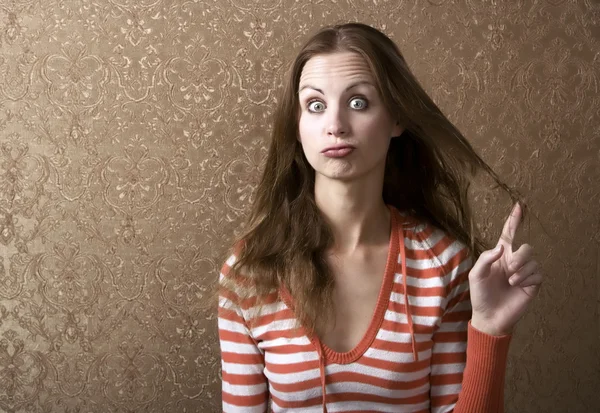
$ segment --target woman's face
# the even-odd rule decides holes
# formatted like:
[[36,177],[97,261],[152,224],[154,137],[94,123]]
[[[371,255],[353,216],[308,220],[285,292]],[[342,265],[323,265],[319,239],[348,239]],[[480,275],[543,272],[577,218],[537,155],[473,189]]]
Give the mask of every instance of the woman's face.
[[[384,106],[375,86],[375,81],[365,60],[358,54],[349,51],[330,54],[313,56],[305,65],[301,74],[299,89],[300,112],[299,121],[299,137],[306,158],[315,171],[318,180],[324,177],[341,180],[352,180],[379,173],[383,176],[386,157],[391,137],[400,135],[403,131]],[[329,151],[328,148],[338,148]]]

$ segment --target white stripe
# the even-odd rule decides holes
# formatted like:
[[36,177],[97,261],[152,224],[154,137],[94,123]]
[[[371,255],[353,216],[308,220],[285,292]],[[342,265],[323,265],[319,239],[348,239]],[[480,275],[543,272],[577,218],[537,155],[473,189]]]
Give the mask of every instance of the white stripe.
[[468,327],[468,322],[466,319],[465,321],[455,322],[447,322],[441,323],[437,331],[438,332],[460,332],[467,331]]
[[[322,406],[303,407],[297,408],[288,408],[284,409],[277,405],[275,401],[273,401],[271,407],[273,413],[284,413],[282,412],[289,413],[322,413],[323,409]],[[329,412],[329,406],[328,409]]]
[[429,237],[422,240],[415,240],[405,237],[405,244],[410,245],[410,249],[415,250],[429,250],[444,238],[447,235],[442,231],[436,228]]
[[385,403],[363,402],[342,402],[327,404],[327,411],[332,413],[337,412],[360,411],[370,411],[389,412],[392,407],[394,412],[407,413],[424,410],[429,407],[429,400],[426,401],[418,404],[410,404],[394,405],[393,407],[389,404]]
[[468,281],[465,281],[460,284],[454,287],[452,291],[448,294],[446,303],[445,301],[444,303],[444,307],[446,306],[449,301],[459,295],[468,290],[469,290],[469,285]]
[[[449,250],[453,250],[453,248],[449,247],[443,253],[438,256],[432,255],[432,258],[413,260],[415,259],[407,259],[406,264],[408,268],[419,270],[436,269],[446,265],[460,250],[452,251],[448,252]],[[465,269],[470,266],[471,261],[470,256],[467,256],[460,264],[459,266]]]
[[352,382],[344,382],[342,383],[334,383],[330,385],[327,385],[327,393],[333,394],[350,392],[355,393],[360,393],[372,395],[385,395],[386,397],[399,398],[406,398],[428,392],[430,386],[428,382],[419,387],[405,390],[399,390],[385,389],[378,386],[366,383]]
[[[381,328],[378,332],[377,339],[384,341],[398,343],[411,343],[412,339],[410,333],[404,333],[396,332],[388,330]],[[431,334],[415,334],[415,342],[428,342],[431,338]]]
[[461,390],[462,385],[460,384],[452,384],[450,385],[432,386],[431,391],[431,395],[434,396],[446,395],[459,394]]
[[[440,296],[415,296],[409,294],[408,297],[409,304],[412,306],[423,307],[440,307],[444,298]],[[404,304],[404,294],[400,293],[392,292],[390,296],[390,301],[401,304]]]
[[259,343],[259,346],[263,349],[267,350],[274,347],[294,345],[299,346],[306,346],[311,344],[310,340],[305,336],[299,336],[301,337],[290,338],[282,337],[278,337],[274,339],[270,340],[264,340]]
[[[345,373],[343,372],[352,373],[358,373],[363,375],[381,378],[396,379],[400,377],[403,381],[408,382],[418,380],[428,375],[430,371],[429,367],[413,372],[397,372],[390,370],[377,368],[356,362],[354,363],[342,365],[343,364],[332,364],[327,366],[326,370],[328,374]],[[393,363],[399,363],[400,361],[393,358],[386,360],[390,362],[389,368],[392,369]],[[364,357],[369,357],[368,349]],[[413,361],[411,356],[411,362]]]
[[265,375],[270,382],[281,384],[291,384],[304,382],[320,378],[320,371],[318,368],[309,370],[300,371],[292,374],[288,373],[275,373],[270,371],[267,366],[264,371]]
[[[288,392],[275,390],[271,385],[270,391],[273,396],[287,402],[300,402],[305,401],[308,399],[319,397],[322,395],[321,385],[322,384],[318,383],[313,387],[305,390],[292,392]],[[327,386],[327,393],[330,393],[329,386]]]
[[[370,348],[365,352],[365,356],[384,361],[392,361],[398,363],[408,363],[414,361],[414,357],[412,352],[395,352],[384,350]],[[418,353],[418,359],[421,360],[429,359],[431,356],[431,349],[427,349]]]
[[[384,395],[393,398],[405,398],[429,392],[429,383],[413,389],[403,390],[398,390],[384,389],[379,386],[366,383],[352,382],[346,382],[327,384],[327,394],[349,393],[360,393],[370,395]],[[302,401],[310,398],[319,396],[321,394],[320,390],[321,386],[319,384],[312,389],[293,392],[281,392],[271,388],[272,394],[276,397],[288,401]]]
[[440,287],[445,288],[456,275],[454,272],[452,272],[444,276],[429,278],[418,278],[410,276],[406,276],[406,282],[408,286],[423,288],[433,288]]
[[294,328],[296,322],[295,318],[289,318],[287,319],[275,320],[269,323],[260,326],[252,327],[252,335],[255,337],[259,337],[264,334],[268,332],[279,331],[286,331],[290,330]]
[[245,324],[238,322],[233,321],[220,317],[218,319],[218,329],[222,330],[239,333],[246,335],[248,335],[248,330]]
[[451,403],[453,404],[443,406],[435,407],[437,408],[432,408],[431,413],[452,413],[454,410],[456,403]]
[[225,340],[221,340],[220,343],[221,351],[226,352],[238,354],[262,354],[255,344],[249,344],[245,343],[233,342]]
[[473,308],[472,307],[470,300],[466,300],[462,301],[458,302],[460,303],[455,304],[455,306],[446,310],[446,313],[458,312],[463,311],[469,311]]
[[451,374],[461,373],[464,371],[466,363],[455,363],[451,364],[432,364],[431,369],[431,376]]
[[445,265],[452,259],[461,251],[465,248],[464,244],[463,244],[458,241],[455,241],[448,245],[446,249],[436,256],[439,261],[443,265]]
[[260,405],[256,406],[246,407],[233,405],[223,402],[223,412],[226,413],[264,413],[266,410],[266,402]]
[[[411,315],[412,321],[413,319],[413,324],[425,325],[426,326],[431,326],[436,324],[441,317]],[[408,323],[406,314],[396,312],[391,310],[387,310],[384,317],[386,320],[404,324]]]
[[231,254],[226,261],[226,262],[229,267],[233,266],[233,265],[237,259],[238,258],[234,255],[236,254]]
[[224,392],[232,395],[239,396],[251,396],[264,393],[267,389],[267,385],[266,380],[264,383],[251,385],[250,384],[240,385],[235,385],[231,384],[224,380],[223,381],[222,388]]
[[244,311],[256,317],[260,317],[273,314],[285,310],[289,308],[281,301],[277,301],[273,303],[259,305],[248,308],[248,309]]
[[280,365],[290,365],[310,361],[319,360],[318,354],[316,350],[313,351],[298,352],[287,354],[278,354],[271,351],[267,352],[266,351],[265,362]]
[[462,353],[466,352],[467,344],[466,342],[455,342],[451,343],[439,342],[434,345],[433,349],[433,353]]
[[264,368],[263,364],[246,364],[230,363],[223,361],[221,362],[223,371],[231,374],[242,375],[255,375],[259,373],[263,374],[262,373]]
[[409,286],[414,287],[427,288],[446,287],[447,283],[448,282],[444,282],[444,278],[440,277],[430,278],[418,278],[407,276],[406,279],[406,284]]

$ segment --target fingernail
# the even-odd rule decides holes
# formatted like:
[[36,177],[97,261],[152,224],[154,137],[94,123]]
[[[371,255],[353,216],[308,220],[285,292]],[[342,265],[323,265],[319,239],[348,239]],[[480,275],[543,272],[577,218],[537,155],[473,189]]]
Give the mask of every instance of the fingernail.
[[517,280],[516,276],[511,276],[509,279],[509,283],[512,285],[514,285],[515,284]]

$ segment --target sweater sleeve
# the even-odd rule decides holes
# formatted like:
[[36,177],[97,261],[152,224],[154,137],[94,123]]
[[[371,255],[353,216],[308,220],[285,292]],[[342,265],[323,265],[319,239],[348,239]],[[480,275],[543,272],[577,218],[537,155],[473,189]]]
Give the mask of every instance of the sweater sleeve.
[[430,400],[432,413],[503,413],[505,368],[511,336],[493,337],[477,330],[470,325],[471,309],[469,290],[468,274],[472,266],[472,260],[463,250],[448,261],[447,265],[452,269],[448,275],[449,283],[447,287],[447,304],[439,327],[433,336],[432,363]]
[[472,413],[479,412],[504,413],[504,390],[506,363],[511,336],[491,336],[477,330],[469,322],[468,333],[467,358],[462,385],[462,389],[453,412],[458,413]]
[[[267,412],[268,396],[267,380],[263,372],[264,368],[264,354],[255,341],[247,324],[238,296],[232,290],[222,289],[219,299],[218,314],[218,326],[221,354],[222,376],[222,402],[223,412],[250,413],[262,413]],[[229,265],[225,264],[220,275],[221,279],[227,275]],[[232,263],[233,258],[229,258],[228,263]]]

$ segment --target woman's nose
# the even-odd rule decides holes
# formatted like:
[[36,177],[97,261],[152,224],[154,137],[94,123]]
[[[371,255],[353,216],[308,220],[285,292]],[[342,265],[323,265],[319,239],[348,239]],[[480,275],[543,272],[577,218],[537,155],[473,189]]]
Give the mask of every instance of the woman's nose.
[[349,128],[348,123],[344,115],[340,109],[330,109],[329,114],[327,126],[327,134],[335,136],[342,136],[347,134]]

